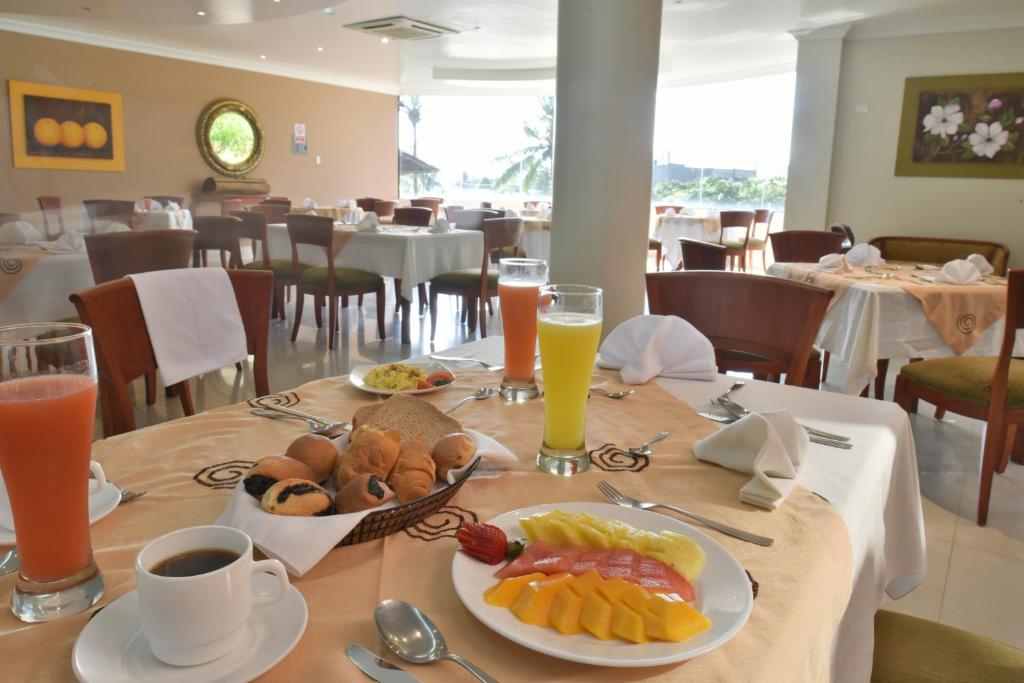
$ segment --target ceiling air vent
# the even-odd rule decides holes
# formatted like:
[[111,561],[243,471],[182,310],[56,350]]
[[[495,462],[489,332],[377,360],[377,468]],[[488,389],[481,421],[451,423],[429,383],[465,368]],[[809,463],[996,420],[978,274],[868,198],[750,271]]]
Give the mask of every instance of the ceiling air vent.
[[395,40],[416,40],[433,38],[448,34],[459,33],[454,29],[431,23],[402,16],[397,16],[346,24],[344,27]]

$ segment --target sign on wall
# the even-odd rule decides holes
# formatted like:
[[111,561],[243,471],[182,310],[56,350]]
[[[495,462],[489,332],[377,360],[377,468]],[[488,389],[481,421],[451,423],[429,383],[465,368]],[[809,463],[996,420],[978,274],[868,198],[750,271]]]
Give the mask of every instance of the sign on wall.
[[308,149],[306,131],[306,127],[304,123],[295,123],[294,125],[292,145],[293,149],[293,154],[306,154]]

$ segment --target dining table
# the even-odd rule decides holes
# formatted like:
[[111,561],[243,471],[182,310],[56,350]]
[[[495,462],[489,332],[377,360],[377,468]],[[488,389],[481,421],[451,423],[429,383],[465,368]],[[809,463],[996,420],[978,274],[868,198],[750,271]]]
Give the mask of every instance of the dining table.
[[660,214],[656,216],[653,232],[654,239],[658,240],[662,245],[662,255],[668,262],[671,268],[675,268],[682,260],[682,255],[679,238],[687,238],[701,241],[719,243],[722,231],[716,211],[713,215],[704,216],[692,215],[672,215]]
[[157,209],[149,211],[136,211],[132,221],[132,229],[138,231],[180,229],[193,230],[193,222],[191,212],[187,209]]
[[[517,456],[514,467],[470,478],[447,504],[422,522],[379,539],[334,548],[309,571],[291,580],[308,604],[308,622],[298,646],[259,681],[360,680],[361,676],[343,653],[348,643],[360,643],[393,662],[374,626],[373,609],[380,600],[398,597],[424,610],[445,634],[449,647],[502,681],[551,681],[867,681],[870,676],[874,614],[885,593],[896,599],[916,587],[925,572],[925,541],[913,440],[906,414],[893,404],[755,381],[732,394],[752,410],[789,409],[799,420],[851,437],[853,449],[842,450],[811,444],[798,484],[779,508],[770,511],[740,503],[737,492],[751,476],[695,460],[692,443],[721,427],[697,414],[735,378],[718,375],[713,382],[660,378],[638,386],[623,400],[592,395],[587,406],[587,439],[593,463],[589,470],[570,478],[540,473],[534,465],[544,420],[543,399],[509,404],[496,398],[471,402],[452,414],[465,426],[498,440]],[[681,505],[696,513],[775,539],[771,548],[751,544],[704,529],[746,569],[755,598],[748,621],[728,642],[689,661],[638,669],[598,667],[550,657],[506,640],[474,617],[456,596],[451,565],[459,547],[453,535],[462,522],[485,521],[511,510],[544,503],[606,502],[596,485],[603,480],[638,498]],[[254,416],[251,408],[274,404],[348,421],[357,407],[381,398],[361,392],[343,375],[95,442],[92,453],[112,482],[147,495],[117,508],[91,527],[94,555],[106,581],[106,593],[92,610],[50,623],[26,626],[8,612],[13,576],[0,578],[0,652],[4,652],[4,675],[12,680],[72,680],[72,649],[79,633],[94,614],[135,589],[133,558],[148,541],[174,529],[210,523],[219,518],[245,472],[261,457],[280,453],[307,428],[301,423]],[[468,360],[451,362],[457,379],[444,390],[420,397],[443,409],[482,386],[497,387],[502,377]],[[493,336],[445,351],[445,355],[501,362],[503,338]],[[451,661],[428,665],[400,664],[423,681],[469,680]],[[647,456],[612,450],[606,445],[634,446],[665,428],[672,433]],[[592,381],[617,386],[617,371],[597,369]]]
[[43,243],[32,245],[0,245],[0,324],[11,324],[63,320],[78,315],[68,298],[70,294],[93,286],[94,280],[88,257],[85,252],[59,252],[55,243]]
[[551,218],[523,216],[523,230],[520,240],[519,245],[528,258],[549,261],[551,248]]
[[[850,266],[847,272],[833,272],[821,269],[818,264],[776,262],[769,266],[767,274],[825,287],[835,292],[814,344],[843,363],[847,369],[839,387],[845,393],[860,394],[878,374],[878,360],[942,357],[956,355],[997,356],[1002,341],[1006,299],[1006,279],[992,274],[972,284],[942,284],[934,281],[938,265],[894,262],[874,267]],[[1018,333],[1014,355],[1024,354],[1024,334]]]
[[[386,224],[375,232],[357,230],[357,226],[335,223],[336,244],[344,244],[335,254],[334,262],[336,266],[366,270],[382,276],[395,279],[397,296],[401,310],[401,344],[410,344],[410,313],[412,294],[418,286],[443,273],[472,268],[480,269],[483,259],[483,235],[480,231],[456,229],[441,233],[431,232],[429,228]],[[286,223],[270,223],[268,227],[268,248],[271,259],[292,259],[291,243]],[[324,248],[301,244],[298,250],[299,262],[316,267],[324,267],[328,263]]]

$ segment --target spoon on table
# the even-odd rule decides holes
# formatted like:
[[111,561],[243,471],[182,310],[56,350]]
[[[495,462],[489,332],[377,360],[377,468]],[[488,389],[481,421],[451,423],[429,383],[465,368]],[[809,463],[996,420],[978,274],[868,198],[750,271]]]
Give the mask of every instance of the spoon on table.
[[257,416],[273,419],[292,419],[306,422],[311,433],[332,438],[351,430],[351,426],[347,423],[337,422],[326,422],[265,409],[253,409],[249,412]]
[[668,437],[672,433],[668,430],[664,430],[648,440],[642,443],[640,446],[628,449],[627,452],[632,455],[637,456],[650,456],[652,453],[651,445]]
[[465,397],[443,411],[446,414],[450,414],[463,405],[469,402],[477,400],[483,400],[490,397],[494,392],[493,388],[489,387],[480,387],[472,395]]
[[620,399],[625,397],[634,393],[633,389],[620,390],[616,391],[609,391],[600,387],[593,386],[588,389],[592,392],[595,392],[611,399]]
[[417,608],[403,601],[395,599],[388,599],[379,603],[374,611],[374,617],[377,628],[386,645],[397,655],[407,661],[418,664],[432,663],[442,659],[449,659],[464,667],[479,680],[485,683],[498,683],[496,679],[487,674],[468,661],[454,654],[448,652],[444,638],[430,618]]

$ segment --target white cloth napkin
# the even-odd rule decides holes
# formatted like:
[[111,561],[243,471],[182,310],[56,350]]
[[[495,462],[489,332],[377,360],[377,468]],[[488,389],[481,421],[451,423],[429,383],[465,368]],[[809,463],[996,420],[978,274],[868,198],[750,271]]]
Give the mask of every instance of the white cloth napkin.
[[[293,576],[302,576],[324,557],[367,515],[374,511],[394,506],[396,502],[390,502],[380,507],[360,512],[322,517],[292,517],[269,514],[262,510],[255,498],[248,494],[240,483],[234,490],[227,507],[215,523],[242,530],[252,538],[254,544],[269,557],[280,560]],[[474,477],[498,476],[501,470],[512,468],[518,461],[517,457],[503,445],[491,438],[478,432],[467,430],[477,443],[477,456],[482,460],[474,473]],[[469,465],[449,473],[449,483],[454,481]],[[335,442],[340,451],[346,449],[348,434]],[[443,484],[435,483],[434,491],[441,488]]]
[[714,350],[709,340],[690,323],[677,316],[641,315],[626,321],[617,326],[601,344],[597,361],[599,367],[619,370],[623,382],[629,384],[642,384],[657,376],[708,381],[716,379],[717,371]]
[[669,207],[664,210],[663,215],[667,217],[672,217],[676,216],[676,210],[673,208]]
[[129,275],[134,282],[163,383],[168,386],[191,377],[231,365],[246,358],[248,354],[245,333],[234,291],[226,271],[220,268],[184,268]]
[[452,226],[447,219],[443,217],[438,217],[430,231],[432,233],[437,234],[450,232],[452,230]]
[[844,273],[852,270],[847,260],[843,254],[826,254],[820,258],[816,268],[822,271],[837,273]]
[[872,245],[865,243],[861,243],[852,247],[845,255],[847,262],[852,265],[861,266],[879,266],[885,263],[878,248]]
[[37,228],[31,223],[24,221],[12,221],[0,225],[0,244],[15,245],[27,245],[34,244],[43,240],[43,236]]
[[972,284],[982,279],[982,275],[977,267],[970,261],[961,259],[956,259],[945,264],[934,278],[934,282],[949,284]]
[[966,260],[975,266],[982,277],[992,274],[994,270],[993,266],[989,263],[985,257],[979,254],[975,253],[968,256]]
[[65,232],[55,241],[55,252],[60,253],[77,253],[84,252],[86,249],[83,235],[78,232]]
[[371,211],[366,213],[357,225],[357,231],[362,232],[380,232],[379,219],[378,215],[375,212]]
[[316,201],[310,197],[305,197],[299,205],[303,208],[309,209],[318,207]]
[[165,208],[170,211],[179,211],[181,207],[177,202],[170,201]]
[[103,234],[117,232],[130,232],[131,228],[127,225],[123,223],[114,221],[99,220],[94,223],[93,228],[94,234]]
[[353,200],[345,199],[337,199],[335,203],[336,207],[346,208],[350,206]]
[[753,473],[753,477],[739,492],[739,501],[771,510],[778,508],[797,483],[809,443],[808,435],[796,422],[789,409],[771,412],[752,413],[706,438],[696,441],[693,446],[695,455],[698,459],[741,472]]

